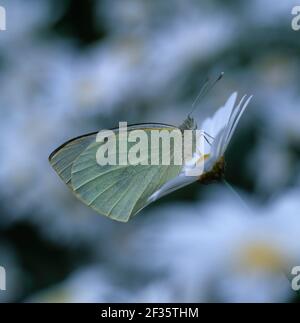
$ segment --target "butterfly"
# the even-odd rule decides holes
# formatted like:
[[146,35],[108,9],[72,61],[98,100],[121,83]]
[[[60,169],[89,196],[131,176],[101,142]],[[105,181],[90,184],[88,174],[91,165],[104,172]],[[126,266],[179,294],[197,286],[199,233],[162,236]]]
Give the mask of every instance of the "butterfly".
[[[222,178],[224,173],[224,155],[241,117],[252,97],[244,96],[236,105],[237,97],[236,91],[229,98],[224,106],[217,110],[213,116],[204,120],[200,128],[206,141],[205,152],[201,151],[196,148],[191,159],[184,164],[178,165],[171,163],[167,165],[100,165],[95,157],[99,148],[103,143],[97,141],[97,132],[88,134],[69,140],[50,154],[49,162],[60,177],[68,186],[78,199],[99,213],[117,221],[126,222],[148,205],[165,195],[194,182],[206,183]],[[179,127],[171,125],[156,123],[147,123],[128,126],[128,133],[137,130],[143,130],[149,137],[152,130],[163,130],[167,131],[178,130],[194,130],[198,129],[194,118],[189,115]],[[192,165],[199,168],[199,160],[203,170],[200,176],[186,176],[186,169]],[[118,144],[122,144],[118,129],[111,129],[117,138]],[[171,151],[171,158],[175,158]]]

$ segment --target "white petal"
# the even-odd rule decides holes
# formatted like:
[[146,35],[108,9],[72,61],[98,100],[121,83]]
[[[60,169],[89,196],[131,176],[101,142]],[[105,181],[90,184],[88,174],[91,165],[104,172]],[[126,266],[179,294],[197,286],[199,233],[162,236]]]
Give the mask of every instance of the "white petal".
[[220,147],[221,151],[220,154],[224,154],[229,142],[228,138],[229,138],[231,131],[236,119],[238,116],[241,110],[242,104],[244,100],[246,97],[246,95],[244,95],[237,106],[234,107],[230,116],[229,121],[227,124],[226,129],[224,133],[224,135],[222,139],[222,143]]
[[210,148],[210,156],[205,162],[204,168],[204,172],[210,171],[214,165],[224,154],[241,117],[252,97],[251,95],[245,102],[246,95],[242,98],[236,106],[235,105],[237,97],[237,92],[234,92],[228,99],[225,105],[222,107],[214,114],[212,118],[207,118],[203,123],[201,129],[206,132],[215,138]]
[[216,111],[212,118],[207,118],[203,123],[201,126],[201,130],[203,130],[213,137],[216,137],[221,130],[228,124],[237,96],[237,92],[234,92],[228,99],[224,106],[223,106]]
[[253,96],[251,95],[244,103],[242,106],[242,107],[236,117],[233,123],[227,138],[226,137],[226,142],[224,146],[224,150],[223,153],[224,153],[235,131],[240,119],[244,112],[246,108]]

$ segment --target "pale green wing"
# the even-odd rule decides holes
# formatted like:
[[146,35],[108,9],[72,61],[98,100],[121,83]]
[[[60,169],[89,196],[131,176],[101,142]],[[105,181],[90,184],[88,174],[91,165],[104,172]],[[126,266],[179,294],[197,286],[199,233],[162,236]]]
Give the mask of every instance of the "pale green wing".
[[[149,203],[149,197],[168,181],[179,175],[182,165],[150,165],[112,165],[100,166],[96,160],[96,153],[102,143],[92,142],[80,155],[75,161],[72,167],[72,188],[77,197],[93,209],[100,213],[118,221],[127,222],[131,216],[135,214]],[[151,128],[146,128],[144,125],[138,129],[144,129],[149,137],[151,129],[176,129],[174,126],[167,127],[164,125],[151,125]],[[128,143],[128,150],[131,148],[130,143]],[[116,132],[117,142],[119,136]]]
[[[49,157],[49,161],[51,165],[63,181],[71,188],[71,169],[74,161],[91,143],[95,142],[98,132],[94,132],[92,133],[86,134],[72,139],[66,142],[52,152]],[[144,128],[145,124],[129,125],[127,129],[140,129]],[[169,125],[163,125],[168,128],[174,127]],[[154,128],[157,124],[151,124]],[[111,130],[117,130],[117,128]]]
[[72,166],[77,157],[93,142],[95,141],[97,133],[92,133],[86,135],[75,138],[65,143],[58,148],[54,151],[52,153],[49,157],[49,162],[60,177],[70,188],[71,186],[71,172]]

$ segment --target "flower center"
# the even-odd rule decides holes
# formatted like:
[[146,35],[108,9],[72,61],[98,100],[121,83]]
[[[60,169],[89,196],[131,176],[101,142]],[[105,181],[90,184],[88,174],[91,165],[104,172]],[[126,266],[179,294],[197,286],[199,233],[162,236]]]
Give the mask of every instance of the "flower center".
[[275,271],[282,270],[285,266],[287,261],[286,260],[278,249],[263,242],[262,243],[254,243],[247,246],[242,251],[239,258],[239,263],[241,267],[247,270],[255,269],[259,269],[269,271]]
[[223,155],[214,165],[212,169],[209,171],[201,175],[198,181],[202,183],[203,184],[209,184],[209,183],[218,181],[222,179],[224,175],[225,161]]

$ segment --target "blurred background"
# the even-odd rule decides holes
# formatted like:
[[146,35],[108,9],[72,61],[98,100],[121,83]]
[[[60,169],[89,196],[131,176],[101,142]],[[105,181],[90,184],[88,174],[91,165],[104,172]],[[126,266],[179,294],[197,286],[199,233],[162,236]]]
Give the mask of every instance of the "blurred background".
[[[0,291],[0,302],[296,302],[300,300],[287,279],[289,268],[300,264],[300,69],[300,32],[293,31],[291,27],[293,1],[255,0],[251,1],[191,0],[167,0],[161,1],[139,0],[1,0],[0,4],[6,8],[8,30],[0,32],[0,263],[7,270],[7,291]],[[127,224],[115,222],[97,214],[79,202],[58,177],[48,163],[48,155],[58,146],[67,140],[85,133],[117,126],[119,121],[134,123],[151,121],[178,125],[186,116],[206,76],[216,77],[222,70],[226,75],[206,97],[195,114],[198,124],[218,109],[234,91],[255,95],[243,117],[227,152],[226,178],[237,194],[221,183],[206,186],[195,183],[152,204]]]

